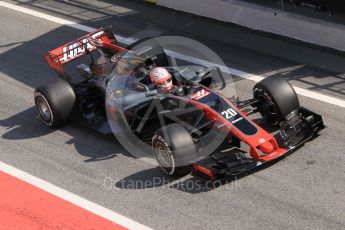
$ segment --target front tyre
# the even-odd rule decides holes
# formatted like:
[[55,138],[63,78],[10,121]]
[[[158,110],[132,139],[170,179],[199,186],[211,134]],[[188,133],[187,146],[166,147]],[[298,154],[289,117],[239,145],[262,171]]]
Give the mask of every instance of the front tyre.
[[170,124],[158,130],[154,135],[152,139],[152,145],[155,156],[157,161],[164,173],[165,173],[171,176],[182,176],[190,172],[191,168],[191,163],[196,159],[197,155],[197,149],[193,140],[191,136],[186,129],[181,126],[177,124]]
[[34,93],[34,97],[36,109],[39,116],[42,122],[47,126],[56,128],[66,124],[75,108],[76,97],[75,93],[73,89],[68,82],[59,78],[54,81],[44,86],[37,88]]
[[258,100],[258,109],[263,118],[273,125],[278,125],[282,121],[286,120],[286,117],[293,112],[298,110],[300,106],[299,101],[297,95],[292,86],[288,81],[283,78],[275,76],[271,76],[262,80],[255,85],[253,90],[254,98]]

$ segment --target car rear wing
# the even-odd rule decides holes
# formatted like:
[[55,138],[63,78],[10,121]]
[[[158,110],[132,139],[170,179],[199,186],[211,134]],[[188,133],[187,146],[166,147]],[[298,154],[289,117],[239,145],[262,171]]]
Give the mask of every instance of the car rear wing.
[[120,52],[126,50],[119,46],[116,39],[114,33],[110,30],[111,26],[104,28],[98,29],[79,38],[69,43],[63,45],[53,50],[46,52],[45,57],[46,62],[49,66],[60,74],[65,75],[63,66],[68,63],[86,54],[96,50],[97,48],[96,46],[90,43],[90,39],[101,39],[104,49],[109,49],[115,53]]

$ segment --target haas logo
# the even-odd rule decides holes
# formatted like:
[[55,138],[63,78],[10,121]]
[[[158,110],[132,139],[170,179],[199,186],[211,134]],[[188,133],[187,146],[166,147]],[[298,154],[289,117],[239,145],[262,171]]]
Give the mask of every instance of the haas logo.
[[204,89],[201,90],[195,93],[191,96],[192,99],[197,100],[198,100],[210,94],[210,92],[209,92]]
[[[60,57],[60,62],[64,63],[74,59],[82,55],[86,52],[85,48],[85,46],[87,50],[92,51],[96,49],[96,47],[90,44],[88,38],[84,38],[83,40],[79,41],[67,46],[64,46],[62,49],[62,53],[63,55],[61,59]],[[101,31],[90,36],[95,39],[105,33],[103,32],[105,31]]]

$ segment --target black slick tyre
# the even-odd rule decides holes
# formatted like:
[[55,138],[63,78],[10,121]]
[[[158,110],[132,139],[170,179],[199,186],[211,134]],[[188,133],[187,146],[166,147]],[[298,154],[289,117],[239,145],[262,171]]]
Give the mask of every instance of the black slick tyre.
[[177,124],[170,124],[156,131],[152,139],[152,143],[153,151],[155,155],[157,161],[164,173],[165,173],[171,176],[181,176],[186,174],[190,172],[191,168],[191,163],[196,159],[197,155],[197,149],[193,140],[191,136],[186,129],[181,126]]
[[289,82],[283,78],[275,76],[271,76],[262,80],[255,85],[253,90],[254,98],[259,101],[257,106],[259,111],[263,118],[273,125],[278,125],[280,122],[285,120],[287,116],[293,112],[298,110],[300,106],[299,101],[297,95],[295,91]]
[[68,82],[62,79],[58,78],[50,83],[44,86],[39,87],[35,90],[34,95],[35,104],[37,112],[39,116],[43,123],[50,127],[56,128],[61,126],[67,123],[75,108],[76,97],[75,93],[73,89]]

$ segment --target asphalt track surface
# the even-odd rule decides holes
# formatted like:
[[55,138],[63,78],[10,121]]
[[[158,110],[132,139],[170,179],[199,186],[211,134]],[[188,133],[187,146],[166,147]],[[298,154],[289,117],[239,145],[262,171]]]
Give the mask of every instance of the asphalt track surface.
[[[345,121],[345,109],[318,100],[300,96],[301,104],[323,115],[324,121],[327,126],[316,139],[286,158],[269,167],[214,189],[200,187],[200,182],[189,176],[176,180],[164,176],[159,169],[139,159],[135,159],[120,146],[114,137],[102,135],[78,124],[71,124],[59,130],[52,130],[42,125],[36,117],[33,100],[33,91],[35,87],[47,83],[55,77],[52,71],[46,66],[42,57],[45,51],[52,49],[83,34],[85,32],[0,7],[0,106],[0,161],[6,163],[69,191],[155,229],[275,229],[279,228],[298,229],[345,229],[345,223]],[[282,74],[296,86],[345,100],[345,89],[344,76],[340,70],[332,72],[332,65],[322,65],[331,59],[343,65],[342,58],[321,50],[314,51],[312,47],[301,44],[293,47],[301,54],[289,54],[290,42],[277,40],[276,51],[286,52],[286,58],[278,57],[282,54],[272,55],[265,46],[252,47],[251,36],[264,36],[234,28],[234,35],[247,33],[243,40],[247,39],[248,47],[214,41],[205,37],[199,39],[214,49],[225,61],[228,66],[263,76],[274,74]],[[159,23],[153,25],[149,18],[142,19],[148,11],[148,6],[133,2],[113,1],[136,13],[128,15],[101,17],[93,21],[95,12],[76,14],[84,19],[83,24],[95,27],[107,24],[113,24],[117,33],[126,36],[136,36],[170,34],[175,33]],[[254,85],[253,81],[236,78],[235,84],[238,95],[242,98],[249,98]],[[78,9],[78,6],[66,6],[46,1],[46,6],[53,5],[56,10],[61,7],[63,11]],[[71,16],[62,15],[58,12],[49,12],[45,9],[35,9],[71,20]],[[172,15],[169,10],[153,8],[154,13]],[[218,28],[220,23],[208,22],[208,28]],[[204,23],[201,18],[193,17],[193,24]],[[190,30],[186,35],[193,37],[194,31]]]

